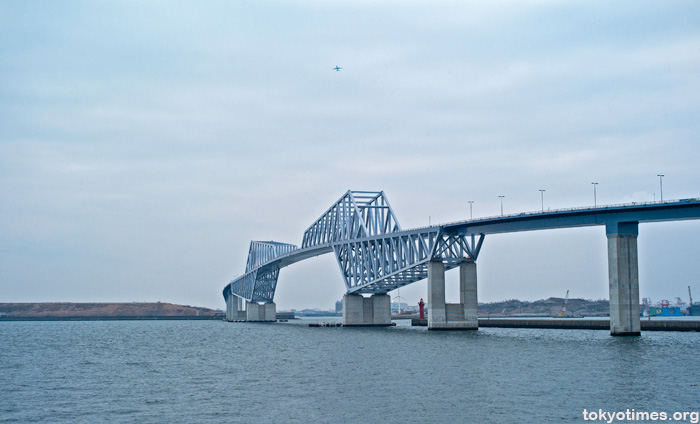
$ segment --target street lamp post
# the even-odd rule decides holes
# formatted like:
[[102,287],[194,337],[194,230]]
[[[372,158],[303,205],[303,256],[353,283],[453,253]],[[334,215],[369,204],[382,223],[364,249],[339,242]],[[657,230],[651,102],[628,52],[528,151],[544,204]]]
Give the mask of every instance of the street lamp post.
[[542,212],[544,212],[543,199],[543,193],[547,190],[543,189],[539,189],[539,190],[541,194],[541,200]]
[[660,202],[663,202],[663,190],[662,179],[664,176],[664,174],[657,174],[660,180]]
[[470,220],[473,219],[473,213],[472,206],[474,202],[474,201],[469,200],[468,203],[469,203],[470,211]]
[[500,198],[501,215],[502,217],[503,215],[503,198],[506,196],[502,195],[497,196]]
[[591,184],[593,185],[594,191],[594,207],[597,207],[597,203],[596,186],[599,184],[596,182],[592,182]]

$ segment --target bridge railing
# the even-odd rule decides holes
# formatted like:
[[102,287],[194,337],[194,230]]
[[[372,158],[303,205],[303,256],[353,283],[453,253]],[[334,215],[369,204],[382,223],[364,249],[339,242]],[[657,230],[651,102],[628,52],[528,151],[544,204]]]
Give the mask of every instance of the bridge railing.
[[523,212],[500,215],[495,215],[467,220],[449,222],[438,225],[432,225],[414,228],[417,230],[431,228],[438,226],[447,226],[465,223],[478,223],[502,218],[541,215],[552,213],[569,212],[588,210],[603,210],[633,206],[648,206],[659,205],[680,204],[692,202],[700,202],[700,198],[687,198],[685,199],[677,199],[665,201],[637,202],[615,204],[611,204],[596,206],[587,206],[567,208],[553,209]]

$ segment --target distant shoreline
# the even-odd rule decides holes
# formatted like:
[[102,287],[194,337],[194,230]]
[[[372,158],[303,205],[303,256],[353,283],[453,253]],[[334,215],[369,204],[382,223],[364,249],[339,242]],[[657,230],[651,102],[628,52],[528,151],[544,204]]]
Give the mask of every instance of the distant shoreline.
[[223,320],[226,315],[214,315],[210,316],[82,316],[60,317],[52,317],[48,316],[38,317],[22,317],[0,316],[0,322],[5,321],[9,322],[16,321],[116,321],[139,320]]
[[200,307],[158,302],[108,303],[43,302],[45,303],[0,303],[0,321],[96,321],[119,320],[213,320],[224,319],[225,314],[221,311]]

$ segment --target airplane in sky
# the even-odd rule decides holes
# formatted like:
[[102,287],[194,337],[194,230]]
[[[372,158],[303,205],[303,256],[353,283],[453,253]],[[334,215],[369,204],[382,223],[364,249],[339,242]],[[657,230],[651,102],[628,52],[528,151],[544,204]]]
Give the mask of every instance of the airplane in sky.
[[334,69],[335,71],[339,71],[343,68],[340,68],[340,67],[336,65],[336,67],[332,69]]

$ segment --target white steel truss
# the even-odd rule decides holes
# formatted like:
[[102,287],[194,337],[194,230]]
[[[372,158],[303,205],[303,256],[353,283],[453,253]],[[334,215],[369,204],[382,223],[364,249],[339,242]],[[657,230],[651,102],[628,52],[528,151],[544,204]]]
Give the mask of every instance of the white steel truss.
[[248,272],[253,270],[281,255],[286,254],[298,249],[296,245],[270,241],[251,241],[245,272]]
[[244,275],[236,279],[230,283],[230,293],[252,302],[271,302],[273,298],[279,274],[279,266],[274,264],[263,266],[281,255],[285,255],[299,248],[295,245],[269,241],[251,241],[246,267],[246,271]]
[[427,278],[427,266],[429,261],[443,261],[447,269],[451,269],[464,261],[476,261],[483,239],[481,235],[477,243],[473,237],[470,241],[464,236],[443,234],[439,227],[423,229],[389,234],[382,236],[355,240],[333,245],[334,252],[343,275],[348,293],[364,293],[383,294],[411,283]]
[[256,302],[272,300],[281,267],[321,254],[334,252],[344,278],[348,293],[384,293],[427,277],[427,262],[442,261],[448,269],[463,261],[476,261],[486,234],[602,225],[615,230],[621,224],[637,224],[641,222],[652,222],[688,219],[700,219],[700,198],[625,205],[612,205],[517,214],[462,221],[406,231],[402,230],[383,192],[362,192],[348,191],[305,232],[301,248],[287,244],[272,242],[252,242],[245,274],[237,278],[226,286],[223,293],[225,298],[234,295]]
[[[232,281],[224,291],[224,297],[232,294],[253,302],[263,302],[272,301],[281,267],[310,256],[309,252],[333,251],[344,279],[348,293],[362,293],[383,294],[411,283],[427,278],[427,269],[429,261],[443,261],[447,270],[464,261],[476,261],[485,235],[480,234],[477,242],[475,235],[467,236],[447,233],[439,226],[403,231],[400,226],[384,192],[348,191],[305,231],[300,250],[295,245],[273,242],[251,242],[245,274]],[[283,256],[286,262],[280,262]]]
[[384,192],[348,191],[315,222],[304,233],[302,244],[302,248],[378,235],[402,230]]

